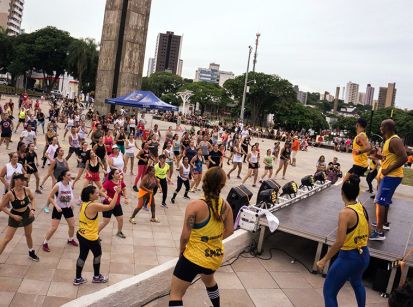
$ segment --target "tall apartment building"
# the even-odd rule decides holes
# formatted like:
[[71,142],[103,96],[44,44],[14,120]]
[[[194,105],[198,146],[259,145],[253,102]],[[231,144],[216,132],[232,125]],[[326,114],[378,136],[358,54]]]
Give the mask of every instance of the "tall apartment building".
[[347,104],[352,103],[357,105],[358,101],[359,95],[358,96],[359,90],[359,85],[350,81],[350,82],[347,83],[346,88],[345,100],[343,101]]
[[197,82],[202,81],[206,82],[219,84],[221,87],[228,79],[232,79],[234,78],[234,74],[232,72],[220,71],[220,65],[215,63],[210,63],[208,68],[199,68],[196,70],[195,77],[194,81]]
[[182,59],[179,59],[178,64],[177,73],[176,73],[177,75],[182,77],[183,61]]
[[155,58],[149,58],[148,60],[148,64],[147,77],[150,77],[155,71]]
[[0,0],[0,27],[6,30],[7,34],[11,36],[19,35],[21,32],[21,26],[23,14],[24,4],[24,0]]
[[182,37],[174,34],[174,32],[167,31],[167,33],[159,33],[157,39],[155,54],[155,72],[166,71],[170,72],[173,74],[177,74],[179,67],[180,54],[181,50],[182,41]]
[[391,107],[395,105],[395,101],[397,90],[395,87],[396,83],[388,83],[388,87],[381,87],[379,88],[379,92],[377,108],[379,109],[384,108]]
[[308,92],[298,91],[297,96],[297,100],[304,104],[305,105],[307,104],[308,96]]
[[364,93],[360,92],[358,96],[358,104],[360,104],[365,105],[366,101],[366,93]]
[[364,104],[372,106],[374,95],[375,88],[370,85],[372,84],[368,84],[366,90],[366,94]]

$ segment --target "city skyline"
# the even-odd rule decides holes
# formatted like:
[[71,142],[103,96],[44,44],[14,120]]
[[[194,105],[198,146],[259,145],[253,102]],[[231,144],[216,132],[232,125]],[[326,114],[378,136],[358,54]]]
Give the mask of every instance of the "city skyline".
[[[344,86],[350,79],[364,87],[368,83],[377,88],[385,86],[390,82],[396,82],[397,86],[396,106],[413,109],[413,90],[409,83],[413,76],[413,68],[409,60],[409,51],[413,45],[413,37],[410,30],[413,23],[408,15],[413,8],[413,3],[403,0],[392,4],[393,15],[384,17],[385,11],[375,1],[367,0],[360,3],[352,0],[345,6],[338,0],[326,2],[311,2],[298,0],[293,3],[276,3],[264,0],[254,7],[255,11],[252,15],[250,1],[225,2],[213,0],[206,3],[198,3],[195,7],[190,0],[181,0],[178,7],[175,2],[163,0],[153,0],[150,20],[147,46],[145,56],[145,68],[148,64],[148,59],[154,55],[157,33],[171,31],[184,36],[181,58],[184,60],[183,77],[193,78],[193,73],[195,69],[211,62],[220,63],[237,75],[245,72],[248,53],[248,45],[254,45],[256,31],[261,33],[260,48],[258,55],[257,71],[268,73],[275,73],[295,84],[300,85],[300,89],[312,92],[334,91],[337,85]],[[91,37],[100,42],[105,1],[101,0],[80,1],[74,0],[70,2],[45,0],[41,1],[26,0],[22,28],[29,32],[51,25],[67,31],[76,37]],[[205,16],[208,20],[208,28],[201,22]],[[83,10],[75,10],[80,4]],[[46,18],[42,18],[45,12],[49,12]],[[355,4],[359,10],[351,9]],[[368,16],[362,11],[369,11]]]

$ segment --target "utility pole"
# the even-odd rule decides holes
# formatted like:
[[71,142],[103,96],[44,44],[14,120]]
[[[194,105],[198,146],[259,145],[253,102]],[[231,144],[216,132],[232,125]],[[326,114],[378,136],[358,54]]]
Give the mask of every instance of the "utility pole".
[[248,77],[250,61],[252,51],[253,47],[251,46],[249,46],[249,53],[247,67],[245,78],[245,81],[243,94],[241,107],[240,116],[240,120],[243,121],[244,119],[244,113],[246,96],[247,92],[248,82]]
[[257,61],[257,54],[259,42],[259,39],[261,35],[260,33],[256,33],[255,51],[254,55],[253,66],[253,71],[255,74],[255,70]]

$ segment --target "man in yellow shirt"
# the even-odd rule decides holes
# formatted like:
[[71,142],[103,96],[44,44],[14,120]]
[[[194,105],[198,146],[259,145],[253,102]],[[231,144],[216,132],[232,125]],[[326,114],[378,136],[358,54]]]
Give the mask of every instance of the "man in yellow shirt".
[[371,223],[376,228],[370,236],[369,240],[376,240],[380,241],[385,240],[384,230],[391,230],[387,219],[389,207],[392,202],[392,197],[396,189],[401,182],[403,177],[403,166],[407,160],[407,154],[403,142],[395,133],[395,122],[390,119],[382,121],[380,129],[385,141],[381,154],[377,153],[376,156],[382,160],[382,166],[378,176],[380,180],[379,187],[375,198],[376,208],[376,223]]
[[355,174],[360,177],[364,175],[368,168],[368,153],[370,152],[371,148],[368,138],[365,132],[367,124],[366,120],[362,118],[358,118],[356,125],[357,136],[354,138],[352,148],[353,166],[348,172],[343,180],[344,182],[347,181],[351,174]]

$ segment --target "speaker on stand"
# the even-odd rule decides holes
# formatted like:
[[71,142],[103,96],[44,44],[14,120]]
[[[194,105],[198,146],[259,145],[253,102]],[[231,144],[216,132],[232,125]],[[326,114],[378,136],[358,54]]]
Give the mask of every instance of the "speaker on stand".
[[233,212],[233,217],[235,223],[236,218],[241,207],[250,205],[250,201],[253,195],[253,193],[244,185],[239,185],[241,186],[231,188],[231,189],[227,197],[227,200],[231,207]]

